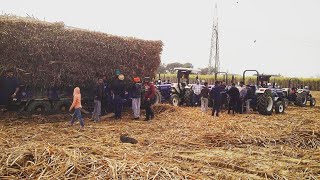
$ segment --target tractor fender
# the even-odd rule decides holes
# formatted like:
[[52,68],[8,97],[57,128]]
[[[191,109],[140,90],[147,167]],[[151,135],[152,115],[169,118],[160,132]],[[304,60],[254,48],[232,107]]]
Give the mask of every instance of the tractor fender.
[[256,94],[264,94],[265,92],[268,88],[259,88],[256,90]]

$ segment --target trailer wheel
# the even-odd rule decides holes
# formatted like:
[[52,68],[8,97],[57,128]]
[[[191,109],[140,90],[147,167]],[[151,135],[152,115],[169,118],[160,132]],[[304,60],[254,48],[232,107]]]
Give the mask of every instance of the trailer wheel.
[[71,107],[71,102],[66,100],[64,101],[58,101],[54,106],[54,110],[58,113],[67,113],[69,109],[70,105]]
[[51,110],[50,106],[51,107],[49,102],[45,101],[34,101],[30,103],[27,107],[27,111],[32,114],[43,114],[47,113]]

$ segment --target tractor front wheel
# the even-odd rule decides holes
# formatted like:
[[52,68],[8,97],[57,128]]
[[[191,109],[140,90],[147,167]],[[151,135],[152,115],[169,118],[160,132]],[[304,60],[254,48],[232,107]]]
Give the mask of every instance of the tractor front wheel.
[[282,100],[285,108],[288,108],[289,104],[289,100],[286,98],[285,98]]
[[276,102],[275,106],[275,110],[277,114],[281,114],[284,113],[285,107],[285,105],[283,101],[280,101]]
[[312,107],[316,105],[316,99],[315,98],[311,98],[310,101],[310,106],[312,106]]
[[172,94],[174,95],[171,95],[170,99],[170,103],[174,106],[179,106],[180,102],[180,99],[178,95],[176,94]]

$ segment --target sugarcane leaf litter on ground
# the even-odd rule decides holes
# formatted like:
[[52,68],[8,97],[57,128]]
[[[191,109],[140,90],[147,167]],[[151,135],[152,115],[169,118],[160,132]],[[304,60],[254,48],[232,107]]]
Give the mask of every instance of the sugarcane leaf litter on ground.
[[[155,119],[149,122],[131,120],[131,111],[127,110],[122,121],[117,121],[107,118],[97,124],[85,119],[86,127],[84,131],[79,131],[77,126],[68,127],[69,117],[57,115],[49,116],[37,116],[30,119],[3,118],[0,122],[0,153],[0,175],[2,179],[23,178],[67,178],[72,179],[81,177],[102,179],[111,178],[126,179],[130,178],[189,179],[228,178],[233,179],[240,178],[265,179],[301,179],[305,178],[318,179],[320,167],[320,113],[318,107],[306,109],[297,107],[290,107],[284,115],[261,116],[257,113],[233,116],[222,113],[222,117],[216,118],[211,117],[209,112],[205,116],[201,115],[199,108],[187,107],[172,107],[171,105],[161,104],[153,107],[157,113]],[[136,144],[122,143],[119,138],[124,135],[137,140]],[[314,92],[315,96],[320,97],[319,93]]]

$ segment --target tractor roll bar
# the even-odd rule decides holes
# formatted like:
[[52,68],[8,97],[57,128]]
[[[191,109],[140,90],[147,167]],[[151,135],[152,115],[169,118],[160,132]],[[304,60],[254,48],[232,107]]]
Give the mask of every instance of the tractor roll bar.
[[224,74],[225,76],[225,81],[227,85],[228,83],[228,73],[226,72],[216,72],[215,75],[215,81],[217,81],[217,75],[220,74]]
[[257,74],[257,78],[256,85],[259,86],[259,72],[256,70],[245,70],[243,73],[243,81],[245,84],[245,76],[246,72],[256,72]]

